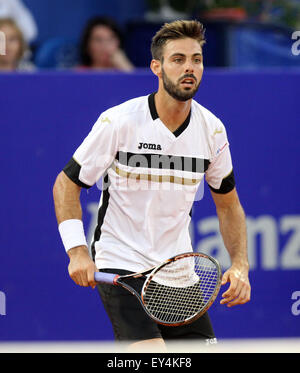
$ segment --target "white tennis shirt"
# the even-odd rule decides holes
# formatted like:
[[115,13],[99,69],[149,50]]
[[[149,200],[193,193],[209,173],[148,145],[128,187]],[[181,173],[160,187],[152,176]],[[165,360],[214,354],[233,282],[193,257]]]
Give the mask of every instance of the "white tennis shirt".
[[190,114],[182,125],[173,134],[160,120],[155,107],[154,94],[147,96],[136,98],[109,109],[102,113],[90,132],[75,152],[72,159],[63,171],[78,185],[88,188],[93,185],[104,175],[104,189],[101,194],[97,224],[93,245],[95,262],[98,269],[115,268],[136,271],[147,269],[174,255],[193,250],[189,233],[190,213],[197,190],[203,177],[212,188],[219,189],[223,179],[232,172],[232,162],[225,127],[217,117],[193,99]]

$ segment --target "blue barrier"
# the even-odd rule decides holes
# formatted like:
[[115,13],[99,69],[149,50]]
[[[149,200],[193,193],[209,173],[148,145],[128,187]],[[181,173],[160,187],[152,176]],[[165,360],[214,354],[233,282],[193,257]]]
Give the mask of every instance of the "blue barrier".
[[[0,286],[2,303],[0,307],[0,340],[109,340],[113,338],[110,323],[96,291],[76,286],[67,275],[68,260],[58,234],[52,197],[52,187],[56,177],[103,110],[133,97],[149,94],[157,89],[157,81],[149,71],[139,71],[133,74],[110,73],[104,74],[77,73],[73,72],[0,75],[1,94],[0,99],[2,202],[1,217]],[[252,299],[250,303],[229,309],[219,304],[222,289],[210,312],[217,336],[223,338],[300,336],[299,302],[300,292],[300,214],[298,193],[300,189],[299,163],[300,111],[297,94],[300,81],[300,70],[255,72],[207,70],[196,98],[203,105],[215,113],[225,123],[230,141],[239,196],[247,214]],[[224,269],[230,264],[220,236],[214,206],[206,185],[204,199],[195,203],[191,231],[195,249],[208,252],[220,260]],[[96,186],[87,192],[83,190],[82,197],[85,230],[90,238],[100,193]]]
[[293,45],[292,34],[293,34],[292,30],[284,30],[273,28],[269,28],[244,26],[240,27],[236,26],[229,29],[229,34],[228,38],[229,42],[228,51],[228,60],[227,62],[229,66],[240,68],[255,68],[278,67],[282,66],[291,67],[300,67],[300,60],[293,55],[292,51]]

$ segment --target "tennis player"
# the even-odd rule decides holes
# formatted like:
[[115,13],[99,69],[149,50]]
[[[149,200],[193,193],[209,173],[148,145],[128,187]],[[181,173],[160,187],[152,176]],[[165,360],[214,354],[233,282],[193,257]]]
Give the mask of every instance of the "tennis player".
[[[231,259],[231,266],[223,275],[222,284],[229,282],[229,287],[223,294],[221,303],[230,307],[250,301],[245,215],[237,194],[229,145],[224,125],[217,117],[193,99],[199,87],[203,72],[203,61],[202,48],[205,41],[203,25],[197,21],[176,21],[165,25],[153,37],[151,48],[152,53],[151,70],[158,79],[158,91],[146,96],[135,98],[103,112],[69,162],[58,176],[53,189],[56,213],[61,238],[70,259],[68,270],[71,277],[77,285],[96,287],[94,272],[98,270],[122,274],[145,270],[175,255],[193,250],[189,233],[190,213],[199,184],[204,177],[210,188],[218,216],[222,237]],[[130,341],[131,350],[152,347],[164,348],[166,339],[207,339],[216,338],[207,312],[193,323],[184,326],[170,327],[159,325],[148,317],[135,297],[120,287],[104,284],[97,287],[112,324],[116,340]],[[103,176],[105,187],[101,195],[98,221],[92,245],[92,253],[89,252],[83,228],[80,195],[81,189],[93,186]]]

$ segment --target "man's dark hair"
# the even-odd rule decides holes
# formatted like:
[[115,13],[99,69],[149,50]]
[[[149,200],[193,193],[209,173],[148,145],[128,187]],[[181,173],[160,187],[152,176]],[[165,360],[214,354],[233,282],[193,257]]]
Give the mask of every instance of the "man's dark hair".
[[196,20],[179,20],[169,23],[165,23],[161,28],[155,35],[152,40],[151,47],[152,58],[157,60],[161,60],[163,53],[163,49],[166,43],[171,40],[181,39],[186,38],[190,38],[194,39],[198,41],[201,47],[205,44],[205,39],[204,34],[205,32],[203,24]]
[[88,52],[88,47],[92,32],[95,27],[100,26],[104,26],[112,30],[118,39],[120,43],[120,47],[122,48],[122,41],[123,43],[122,33],[119,27],[114,20],[110,18],[97,16],[89,20],[86,25],[82,33],[79,51],[80,55],[81,62],[83,66],[91,66],[92,61],[90,56]]

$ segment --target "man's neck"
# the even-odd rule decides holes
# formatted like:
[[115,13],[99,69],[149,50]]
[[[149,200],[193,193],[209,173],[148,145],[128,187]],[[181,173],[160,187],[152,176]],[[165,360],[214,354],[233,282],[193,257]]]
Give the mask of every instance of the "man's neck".
[[166,91],[159,90],[155,96],[155,103],[156,109],[160,119],[171,132],[173,132],[185,121],[189,114],[191,108],[191,104],[192,100],[185,101],[183,102],[176,100],[170,96]]

